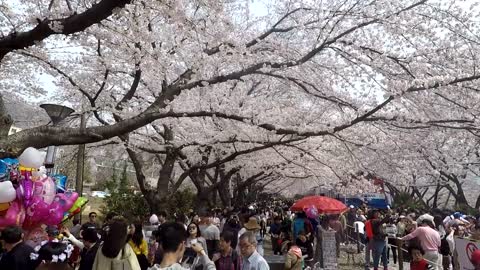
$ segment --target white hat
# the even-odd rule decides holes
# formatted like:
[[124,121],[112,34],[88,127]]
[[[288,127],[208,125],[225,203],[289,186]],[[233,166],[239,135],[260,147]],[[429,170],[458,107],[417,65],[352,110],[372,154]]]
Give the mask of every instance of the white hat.
[[158,219],[157,215],[153,214],[149,219],[150,224],[155,224],[159,223],[159,219]]
[[428,214],[423,214],[425,215],[421,215],[417,220],[417,224],[418,222],[419,224],[426,220],[429,221],[435,226],[434,217]]
[[348,206],[352,209],[356,208],[353,206],[355,205],[353,205]]

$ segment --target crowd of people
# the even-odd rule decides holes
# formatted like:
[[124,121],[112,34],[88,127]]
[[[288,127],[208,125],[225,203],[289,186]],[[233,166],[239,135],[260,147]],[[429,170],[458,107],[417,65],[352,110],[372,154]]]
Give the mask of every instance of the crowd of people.
[[[388,269],[391,254],[395,265],[398,260],[398,253],[402,252],[403,260],[409,262],[412,270],[438,269],[439,270],[460,269],[458,258],[458,253],[455,247],[454,236],[474,240],[480,240],[480,223],[478,217],[464,215],[458,212],[451,213],[438,210],[434,210],[427,213],[420,213],[413,209],[407,210],[403,209],[387,210],[368,210],[365,206],[358,208],[351,206],[349,211],[345,215],[345,230],[339,232],[340,242],[348,242],[353,239],[360,238],[365,247],[365,269],[373,268],[378,269],[381,261],[384,269]],[[475,251],[472,255],[471,263],[476,269],[480,269],[480,251]]]
[[[409,262],[412,270],[439,269],[459,269],[453,237],[457,236],[480,240],[480,227],[477,218],[456,213],[449,214],[438,211],[421,215],[413,210],[370,210],[364,205],[357,208],[352,206],[344,213],[336,215],[307,216],[304,212],[292,213],[285,207],[245,208],[239,211],[227,210],[214,210],[200,216],[192,211],[189,215],[175,214],[169,218],[164,211],[145,219],[130,221],[114,213],[108,213],[101,227],[96,212],[90,213],[88,221],[82,224],[74,220],[71,228],[43,227],[27,237],[20,227],[10,226],[3,229],[0,238],[2,245],[0,261],[0,269],[27,270],[41,269],[68,270],[72,269],[87,270],[115,270],[119,269],[146,270],[174,269],[219,270],[265,270],[270,268],[264,257],[266,238],[270,239],[273,256],[285,256],[284,270],[300,270],[314,263],[318,244],[317,233],[320,225],[324,230],[335,232],[337,257],[340,255],[341,246],[359,241],[363,244],[365,259],[365,269],[378,269],[381,262],[385,270],[392,258],[395,265],[401,251],[403,260]],[[472,264],[480,270],[480,251],[475,251],[472,257]]]

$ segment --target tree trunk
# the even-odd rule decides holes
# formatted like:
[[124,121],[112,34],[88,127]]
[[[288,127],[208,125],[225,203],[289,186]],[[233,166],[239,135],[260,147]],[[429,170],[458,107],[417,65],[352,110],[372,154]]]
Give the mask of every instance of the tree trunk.
[[13,123],[13,121],[11,117],[8,113],[5,107],[2,94],[0,94],[0,138],[7,137],[10,130],[11,126]]
[[417,196],[418,197],[418,201],[422,204],[423,208],[424,206],[426,210],[427,209],[429,208],[427,203],[425,201],[423,197],[425,194],[424,192],[423,194],[417,189],[419,188],[413,187],[412,186],[412,190],[413,194]]
[[480,194],[477,198],[475,205],[475,208],[478,209],[480,208]]
[[438,208],[438,197],[442,188],[442,187],[439,182],[438,184],[437,182],[437,186],[435,190],[433,200],[432,207],[434,208]]
[[452,175],[451,180],[455,185],[457,189],[456,204],[459,205],[463,205],[469,208],[471,208],[469,205],[467,200],[463,189],[462,184],[456,175]]
[[157,192],[161,197],[165,197],[169,196],[169,186],[172,179],[174,166],[176,161],[176,155],[172,149],[167,149],[167,153],[163,162],[162,166],[160,170],[156,188]]

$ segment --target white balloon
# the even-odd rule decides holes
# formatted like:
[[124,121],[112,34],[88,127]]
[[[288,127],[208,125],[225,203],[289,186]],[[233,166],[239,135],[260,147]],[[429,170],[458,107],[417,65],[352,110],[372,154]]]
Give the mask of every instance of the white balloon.
[[45,167],[46,166],[42,166],[37,170],[32,171],[32,175],[33,179],[37,180],[45,178],[47,175],[46,176],[47,171]]
[[8,181],[3,181],[5,182],[0,182],[0,203],[7,203],[15,200],[16,196],[16,192],[12,184],[12,182]]
[[37,169],[41,167],[43,164],[45,159],[45,155],[41,152],[34,148],[30,147],[26,149],[25,149],[23,153],[18,157],[20,165],[29,168],[33,168]]

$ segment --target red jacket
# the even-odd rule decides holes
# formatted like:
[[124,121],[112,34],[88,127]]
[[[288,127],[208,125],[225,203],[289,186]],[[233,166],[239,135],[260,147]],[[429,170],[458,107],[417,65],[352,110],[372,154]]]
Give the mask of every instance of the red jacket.
[[410,264],[410,269],[413,270],[428,270],[433,269],[433,267],[429,265],[427,261],[424,259],[419,262],[414,262],[413,260]]
[[373,239],[373,230],[372,228],[371,219],[370,219],[365,222],[365,229],[366,235],[368,238],[369,239]]

